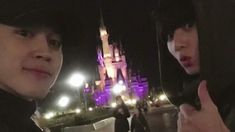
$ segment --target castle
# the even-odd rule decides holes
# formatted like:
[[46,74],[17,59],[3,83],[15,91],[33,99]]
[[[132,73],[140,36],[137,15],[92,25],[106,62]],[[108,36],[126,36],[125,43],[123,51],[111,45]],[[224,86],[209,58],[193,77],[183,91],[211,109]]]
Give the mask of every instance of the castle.
[[[95,81],[95,86],[93,92],[93,97],[95,102],[97,106],[102,106],[110,104],[114,99],[116,95],[121,95],[125,101],[127,101],[131,99],[135,99],[139,100],[143,99],[147,96],[148,92],[148,83],[147,78],[142,76],[138,73],[133,72],[130,68],[128,68],[124,51],[121,44],[115,43],[110,44],[108,40],[109,36],[102,20],[101,21],[100,32],[100,36],[102,43],[102,47],[98,47],[97,50],[97,57],[99,78],[100,79]],[[90,90],[86,90],[84,91],[88,91]]]

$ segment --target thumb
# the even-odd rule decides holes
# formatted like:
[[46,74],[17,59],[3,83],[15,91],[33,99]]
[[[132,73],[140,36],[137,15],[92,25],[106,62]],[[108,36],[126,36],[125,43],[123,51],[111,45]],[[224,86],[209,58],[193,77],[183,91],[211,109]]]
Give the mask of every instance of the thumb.
[[195,111],[197,110],[192,106],[188,104],[184,104],[180,105],[180,111],[183,115],[184,117],[188,117],[193,114],[194,110]]
[[214,104],[208,92],[207,87],[207,83],[204,79],[199,85],[198,91],[198,95],[200,100],[202,110],[203,109],[207,109],[205,108],[212,106],[210,105],[214,105]]

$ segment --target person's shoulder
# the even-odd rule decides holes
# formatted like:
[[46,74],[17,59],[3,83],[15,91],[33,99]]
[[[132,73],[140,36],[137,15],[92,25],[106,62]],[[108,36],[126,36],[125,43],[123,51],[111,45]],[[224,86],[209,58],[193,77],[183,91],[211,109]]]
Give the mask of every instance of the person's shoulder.
[[7,124],[4,120],[0,119],[0,132],[10,132],[9,125],[7,125]]

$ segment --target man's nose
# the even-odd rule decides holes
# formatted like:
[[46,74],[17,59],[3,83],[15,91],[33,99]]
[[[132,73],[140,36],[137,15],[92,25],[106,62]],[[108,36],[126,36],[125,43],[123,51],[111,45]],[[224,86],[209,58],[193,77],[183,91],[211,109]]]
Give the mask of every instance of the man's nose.
[[176,31],[175,29],[174,35],[174,39],[173,37],[175,45],[175,49],[176,51],[181,50],[181,49],[186,47],[187,45],[187,38],[188,40],[186,32],[181,29],[177,29]]
[[43,34],[40,34],[36,36],[33,42],[33,46],[34,52],[33,54],[34,58],[41,59],[49,62],[50,60],[51,62],[51,52],[50,48],[48,44],[48,40],[47,36]]

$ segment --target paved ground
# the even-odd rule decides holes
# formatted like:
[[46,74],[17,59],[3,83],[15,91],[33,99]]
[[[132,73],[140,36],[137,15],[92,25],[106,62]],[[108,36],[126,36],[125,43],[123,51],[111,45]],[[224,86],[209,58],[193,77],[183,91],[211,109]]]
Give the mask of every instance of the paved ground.
[[[170,105],[158,108],[154,107],[147,113],[146,118],[149,124],[151,132],[177,132],[176,119],[177,121],[177,114],[176,109],[172,106],[168,106]],[[107,121],[101,121],[95,125],[96,130],[91,126],[82,126],[84,127],[79,126],[75,128],[68,130],[68,129],[65,131],[63,132],[114,132],[114,118],[110,119],[105,120]],[[130,121],[131,118],[127,119]],[[100,127],[101,126],[103,127]]]
[[166,107],[156,108],[152,108],[152,110],[148,113],[146,117],[148,121],[150,128],[151,132],[177,132],[177,122],[176,124],[177,118],[177,113],[176,109],[172,106],[168,106]]
[[[176,109],[172,106],[167,106],[158,108],[154,107],[150,109],[152,110],[146,115],[146,118],[149,124],[151,132],[177,132],[177,123],[176,125],[177,118],[177,114]],[[110,124],[105,127],[104,127],[101,129],[96,130],[95,132],[114,132],[114,125],[115,124],[111,123]],[[129,120],[130,122],[130,117]]]

